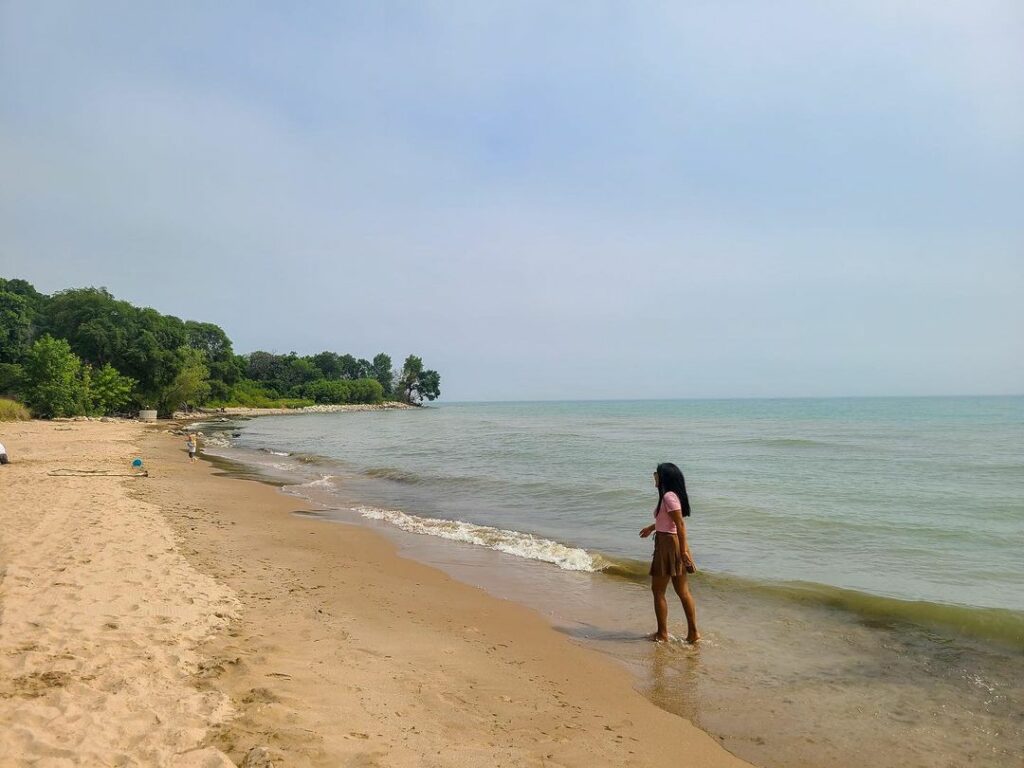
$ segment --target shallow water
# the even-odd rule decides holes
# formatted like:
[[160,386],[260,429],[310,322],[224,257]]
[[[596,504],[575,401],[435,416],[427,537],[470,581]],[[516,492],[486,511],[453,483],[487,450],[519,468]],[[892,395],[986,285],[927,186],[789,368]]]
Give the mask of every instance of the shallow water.
[[[690,718],[742,757],[770,766],[835,765],[1019,765],[1024,749],[1024,572],[1019,553],[1024,530],[1024,398],[497,404],[453,405],[419,411],[268,417],[246,423],[227,451],[289,484],[288,490],[319,504],[335,519],[375,526],[397,539],[406,553],[498,594],[530,605],[547,614],[558,628],[631,666],[643,691],[661,706]],[[650,544],[635,535],[649,520],[656,496],[646,484],[655,463],[675,459],[686,472],[695,515],[687,523],[702,574],[694,580],[705,641],[699,651],[678,643],[662,648],[639,639],[652,623],[649,592],[643,580]],[[678,602],[671,606],[674,634],[686,634]]]

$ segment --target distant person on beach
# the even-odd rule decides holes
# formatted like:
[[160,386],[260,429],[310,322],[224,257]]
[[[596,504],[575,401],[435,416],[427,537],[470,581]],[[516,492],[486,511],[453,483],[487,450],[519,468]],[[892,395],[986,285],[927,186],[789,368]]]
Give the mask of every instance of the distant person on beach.
[[655,533],[654,552],[650,572],[657,625],[657,632],[649,636],[652,641],[664,642],[669,639],[667,624],[668,607],[666,597],[667,586],[670,581],[680,599],[688,624],[686,642],[695,643],[701,638],[697,628],[695,603],[688,586],[687,574],[697,571],[687,543],[684,518],[690,515],[690,509],[683,472],[674,463],[661,463],[654,473],[654,483],[658,490],[659,500],[654,512],[655,523],[641,530],[640,535],[643,539]]
[[0,442],[0,465],[5,465],[9,463],[9,459],[4,445]]
[[189,432],[186,442],[186,446],[191,464],[196,462],[197,444],[197,438],[195,434]]

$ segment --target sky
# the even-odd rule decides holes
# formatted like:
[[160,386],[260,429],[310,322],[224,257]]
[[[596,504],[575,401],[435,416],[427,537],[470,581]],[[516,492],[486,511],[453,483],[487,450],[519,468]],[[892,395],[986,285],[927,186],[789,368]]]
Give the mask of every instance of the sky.
[[389,353],[397,362],[412,352],[441,373],[444,400],[1024,394],[1024,6],[1016,0],[812,2],[373,2],[79,2],[0,0],[0,276],[25,278],[45,292],[90,285],[165,313],[222,325],[239,351]]

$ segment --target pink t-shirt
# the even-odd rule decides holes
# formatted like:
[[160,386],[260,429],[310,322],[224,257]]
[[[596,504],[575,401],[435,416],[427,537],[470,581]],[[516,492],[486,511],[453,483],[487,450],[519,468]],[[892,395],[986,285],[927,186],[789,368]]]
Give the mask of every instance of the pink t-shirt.
[[670,512],[673,510],[681,510],[681,503],[678,495],[670,491],[664,494],[655,515],[655,520],[656,524],[655,528],[657,532],[673,534],[677,534],[677,529]]

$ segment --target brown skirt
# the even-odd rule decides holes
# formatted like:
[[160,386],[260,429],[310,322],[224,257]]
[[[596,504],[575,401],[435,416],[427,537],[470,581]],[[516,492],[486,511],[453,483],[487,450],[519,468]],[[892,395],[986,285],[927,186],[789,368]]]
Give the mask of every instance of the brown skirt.
[[650,576],[679,576],[685,572],[682,558],[679,552],[677,535],[656,531],[654,542],[654,552],[650,572]]

